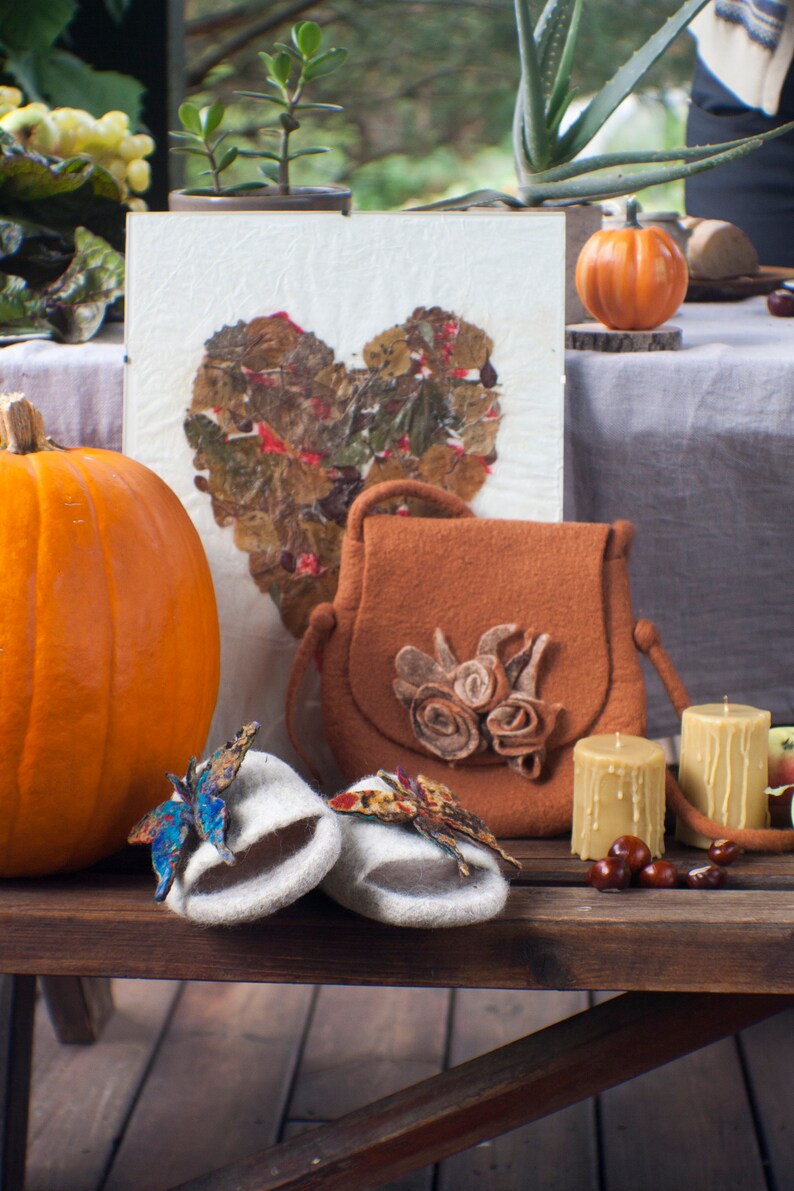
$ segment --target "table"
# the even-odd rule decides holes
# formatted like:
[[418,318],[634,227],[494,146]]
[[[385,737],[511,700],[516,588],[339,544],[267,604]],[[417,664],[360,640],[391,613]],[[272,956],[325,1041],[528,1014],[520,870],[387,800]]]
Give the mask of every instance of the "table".
[[[44,880],[4,882],[0,888],[0,971],[8,973],[5,1018],[0,997],[0,1045],[9,1058],[0,1122],[14,1120],[18,1139],[30,1052],[34,975],[165,978],[233,981],[537,989],[627,989],[621,996],[244,1161],[182,1185],[180,1191],[262,1191],[327,1188],[363,1191],[622,1082],[794,1005],[794,857],[744,856],[731,871],[730,889],[716,891],[633,889],[620,894],[600,894],[583,884],[584,863],[571,856],[565,841],[511,841],[510,848],[525,864],[502,914],[491,923],[449,930],[408,930],[384,926],[350,913],[316,892],[268,919],[231,929],[198,929],[153,902],[150,874],[97,872]],[[672,844],[667,855],[680,859],[700,855]],[[23,1185],[5,1182],[8,1191]]]
[[[655,621],[694,703],[728,698],[772,710],[774,723],[794,721],[794,683],[786,649],[779,648],[788,635],[794,562],[790,512],[794,473],[794,321],[769,317],[763,297],[734,303],[685,305],[672,321],[683,329],[683,351],[649,354],[567,353],[566,517],[607,522],[623,515],[638,527],[631,567],[635,612]],[[665,737],[678,729],[658,680],[648,674],[650,734]]]
[[[631,569],[636,614],[654,620],[694,702],[729,699],[771,709],[774,723],[794,722],[794,690],[787,642],[794,587],[794,548],[790,516],[794,470],[794,320],[771,319],[761,297],[735,303],[685,305],[676,317],[684,333],[684,349],[677,352],[614,355],[590,352],[567,352],[565,517],[603,522],[627,517],[638,526]],[[120,448],[124,348],[118,323],[89,344],[71,347],[35,342],[0,349],[0,389],[23,389],[42,408],[52,437],[66,445],[80,443]],[[648,670],[649,735],[664,737],[677,733],[678,722],[656,677]]]

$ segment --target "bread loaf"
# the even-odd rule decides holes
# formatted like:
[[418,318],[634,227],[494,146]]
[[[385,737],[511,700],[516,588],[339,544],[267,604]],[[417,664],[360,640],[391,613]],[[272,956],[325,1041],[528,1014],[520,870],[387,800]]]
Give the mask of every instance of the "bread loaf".
[[758,257],[753,244],[743,231],[727,221],[685,217],[680,221],[689,233],[686,245],[686,255],[691,279],[716,280],[756,273],[759,265]]

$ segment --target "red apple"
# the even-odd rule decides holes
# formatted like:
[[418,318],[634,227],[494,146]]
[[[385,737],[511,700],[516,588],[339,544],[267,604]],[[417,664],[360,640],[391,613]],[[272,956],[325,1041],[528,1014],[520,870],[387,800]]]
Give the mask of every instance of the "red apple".
[[769,777],[769,787],[773,789],[794,785],[794,727],[788,726],[770,728],[769,735],[769,750],[768,755]]
[[794,788],[794,726],[780,726],[769,730],[768,772],[768,786],[770,818],[772,826],[781,827],[794,823],[794,804],[791,799]]

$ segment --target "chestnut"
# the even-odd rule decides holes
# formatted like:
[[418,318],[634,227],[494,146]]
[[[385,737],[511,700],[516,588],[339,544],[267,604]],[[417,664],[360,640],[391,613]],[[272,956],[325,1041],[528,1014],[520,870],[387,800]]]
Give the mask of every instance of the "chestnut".
[[676,888],[679,882],[679,874],[677,868],[671,861],[658,860],[645,865],[639,872],[638,880],[640,885],[647,888]]
[[707,865],[692,869],[687,875],[686,881],[689,887],[695,889],[714,889],[723,887],[727,880],[727,874],[723,866]]
[[774,291],[767,296],[767,307],[770,313],[777,317],[790,317],[794,316],[794,294],[788,289],[781,288]]
[[723,867],[732,864],[740,854],[742,850],[738,844],[734,841],[726,839],[719,839],[712,842],[708,850],[708,857],[715,864]]
[[649,847],[641,838],[631,835],[622,835],[616,839],[610,847],[608,853],[609,857],[621,856],[626,859],[632,874],[636,874],[651,861],[651,852]]
[[611,857],[609,856],[595,862],[588,871],[586,877],[587,884],[601,891],[618,891],[628,887],[631,880],[631,870],[625,858],[621,856]]

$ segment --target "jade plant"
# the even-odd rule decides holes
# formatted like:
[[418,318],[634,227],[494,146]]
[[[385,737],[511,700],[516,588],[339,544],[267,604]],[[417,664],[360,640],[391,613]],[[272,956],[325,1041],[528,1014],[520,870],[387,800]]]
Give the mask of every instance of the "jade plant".
[[[431,206],[450,208],[500,202],[516,207],[537,206],[545,202],[586,202],[616,197],[649,186],[684,178],[736,159],[794,126],[787,124],[761,135],[721,143],[670,150],[632,150],[579,157],[623,100],[627,98],[676,37],[709,0],[687,0],[614,75],[563,130],[563,120],[576,94],[571,78],[584,0],[547,0],[534,28],[528,0],[514,0],[521,76],[515,109],[513,139],[519,198],[493,190],[481,190]],[[645,166],[641,171],[624,171],[625,166]]]
[[[313,20],[294,24],[291,31],[291,43],[275,43],[273,54],[262,51],[258,54],[266,72],[265,84],[270,90],[261,92],[241,91],[240,96],[269,103],[278,109],[276,126],[261,129],[263,134],[278,137],[278,146],[272,150],[246,150],[227,144],[228,130],[221,129],[227,111],[221,99],[202,107],[186,101],[178,108],[182,130],[170,134],[184,143],[172,151],[203,157],[207,167],[200,173],[211,180],[211,185],[189,188],[185,193],[203,195],[232,195],[269,187],[275,183],[279,194],[290,194],[290,166],[295,159],[330,152],[329,147],[305,147],[292,150],[291,137],[301,128],[304,113],[342,112],[341,105],[306,100],[306,90],[316,80],[330,74],[342,65],[347,55],[346,50],[339,48],[324,49],[322,30]],[[263,178],[225,186],[222,176],[239,157],[260,158],[266,163],[259,167]]]

